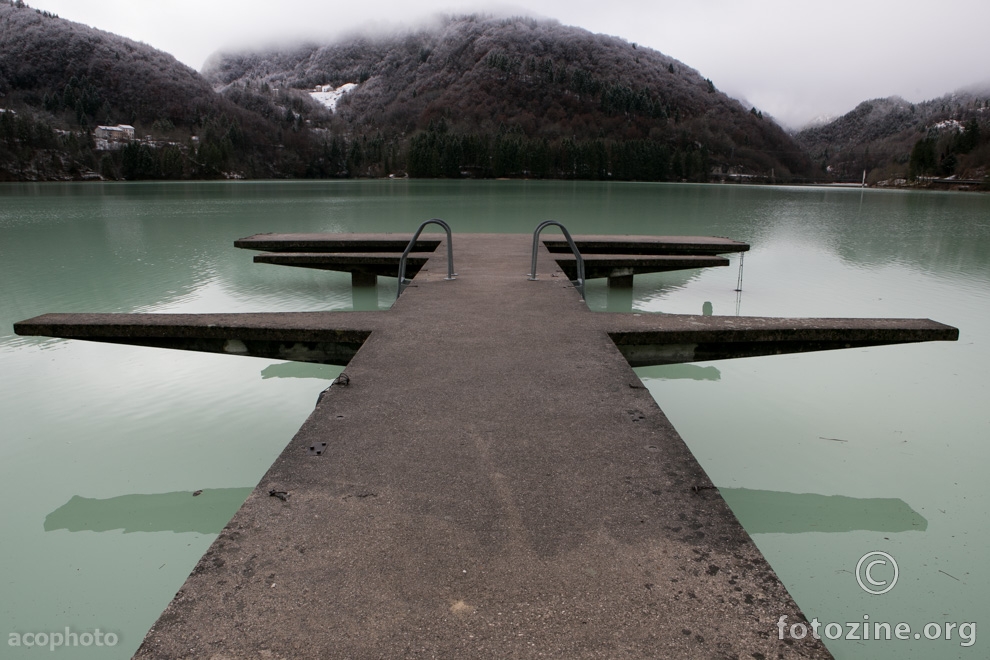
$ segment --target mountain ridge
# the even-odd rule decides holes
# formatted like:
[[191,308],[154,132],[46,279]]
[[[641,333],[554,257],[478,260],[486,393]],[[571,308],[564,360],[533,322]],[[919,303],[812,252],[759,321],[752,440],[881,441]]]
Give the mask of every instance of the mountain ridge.
[[870,184],[900,185],[936,177],[953,177],[979,181],[987,177],[990,160],[990,85],[975,85],[919,103],[912,103],[898,96],[865,100],[849,112],[824,125],[805,128],[793,136],[831,177],[856,179],[864,169]]
[[[222,178],[226,176],[279,176],[295,156],[277,136],[281,127],[256,109],[237,104],[216,93],[200,74],[172,56],[145,44],[34,9],[19,0],[0,0],[0,108],[0,180],[145,179]],[[129,140],[98,143],[94,130],[101,125],[127,125],[135,137]]]
[[[515,133],[531,163],[491,175],[527,175],[588,178],[691,178],[705,181],[713,171],[806,176],[811,165],[782,129],[719,91],[695,70],[664,54],[615,37],[566,26],[556,21],[527,18],[463,15],[445,17],[432,26],[379,37],[356,36],[326,44],[307,44],[291,51],[221,53],[213,56],[203,74],[223,93],[262,86],[301,89],[357,83],[359,87],[341,98],[333,123],[341,137],[380,135],[386,140],[428,132],[441,161],[449,150],[464,152],[465,145],[450,146],[451,137],[493,139],[500,133]],[[542,165],[540,141],[548,142],[551,160],[560,155],[567,139],[583,144],[603,140],[606,144],[588,147],[605,153],[584,170]],[[627,147],[666,161],[661,150],[668,149],[670,162],[659,168],[624,168],[616,161],[629,156]],[[410,171],[458,176],[458,169],[434,163],[420,168],[412,157]],[[695,161],[690,168],[676,161]]]

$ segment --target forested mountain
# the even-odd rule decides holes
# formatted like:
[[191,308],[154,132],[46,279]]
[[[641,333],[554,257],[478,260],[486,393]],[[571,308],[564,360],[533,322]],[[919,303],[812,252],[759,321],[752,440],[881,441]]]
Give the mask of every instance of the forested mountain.
[[990,164],[990,86],[951,94],[915,105],[897,97],[870,100],[862,103],[849,113],[825,125],[806,129],[796,134],[795,138],[832,178],[858,181],[866,169],[869,183],[904,181],[951,176],[967,180],[985,180]]
[[695,70],[659,52],[626,41],[543,20],[472,15],[440,17],[428,26],[385,34],[357,34],[331,42],[265,51],[214,54],[202,75],[149,46],[32,9],[19,0],[0,0],[0,180],[414,176],[568,178],[615,180],[858,180],[866,169],[870,183],[928,182],[935,177],[985,181],[990,170],[990,84],[914,105],[897,97],[865,101],[843,117],[790,136],[755,108],[747,110]]
[[[293,122],[273,121],[266,113],[284,119],[285,111],[278,108],[280,97],[270,97],[261,109],[246,109],[220,96],[200,74],[177,61],[170,55],[131,40],[62,19],[31,8],[19,1],[0,0],[0,180],[33,180],[87,178],[159,178],[220,177],[225,175],[276,176],[297,167],[300,158],[294,149],[285,150],[281,132]],[[97,149],[93,133],[98,124],[134,126],[135,140],[104,145],[113,148]],[[314,105],[306,95],[285,102]]]
[[[357,35],[331,43],[267,52],[215,55],[203,76],[149,46],[32,9],[19,0],[0,0],[0,180],[386,176],[579,178],[625,180],[709,180],[714,179],[805,180],[814,165],[774,122],[726,97],[696,71],[654,50],[550,21],[469,16],[439,18],[430,26],[387,35]],[[326,92],[352,82],[333,110],[316,102],[310,93],[320,84]]]
[[520,18],[502,19],[475,15],[442,18],[430,27],[389,35],[357,36],[329,44],[312,44],[289,50],[217,54],[206,67],[203,74],[230,99],[253,98],[273,90],[331,88],[357,83],[337,104],[318,175],[380,175],[406,171],[414,176],[516,176],[599,179],[704,180],[727,173],[789,179],[809,176],[812,165],[800,149],[775,123],[724,95],[696,71],[656,51],[621,40],[548,21]]

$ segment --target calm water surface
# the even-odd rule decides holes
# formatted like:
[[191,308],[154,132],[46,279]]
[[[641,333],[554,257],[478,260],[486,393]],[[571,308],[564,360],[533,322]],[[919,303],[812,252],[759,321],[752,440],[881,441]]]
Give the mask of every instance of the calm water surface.
[[[258,232],[410,232],[422,220],[441,216],[457,231],[528,232],[542,219],[560,219],[574,233],[724,235],[753,244],[745,259],[743,294],[735,294],[738,255],[729,268],[636,277],[632,300],[609,296],[603,280],[590,282],[586,296],[592,309],[724,315],[929,317],[961,328],[960,341],[640,369],[639,373],[809,618],[826,622],[907,622],[919,633],[928,623],[969,622],[990,626],[990,571],[987,567],[990,448],[990,196],[832,189],[639,184],[373,181],[349,182],[0,185],[0,476],[4,497],[0,520],[0,658],[37,657],[39,650],[8,647],[11,633],[96,630],[118,635],[116,647],[63,650],[71,658],[128,658],[206,548],[304,420],[337,368],[99,344],[15,337],[11,323],[45,312],[216,312],[386,309],[395,294],[394,281],[382,280],[377,293],[353,295],[348,275],[252,264],[252,253],[232,248],[234,239]],[[839,658],[987,658],[988,639],[963,647],[956,631],[952,640],[827,641]],[[871,596],[858,587],[854,571],[861,556],[879,549],[899,563],[899,581],[887,595]]]

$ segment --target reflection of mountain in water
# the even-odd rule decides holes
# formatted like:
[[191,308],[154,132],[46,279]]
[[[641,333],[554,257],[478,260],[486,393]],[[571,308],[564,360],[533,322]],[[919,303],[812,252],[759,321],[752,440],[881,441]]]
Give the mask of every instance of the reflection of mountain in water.
[[287,362],[270,365],[261,371],[261,379],[278,378],[308,378],[326,380],[332,380],[336,378],[340,371],[339,367],[327,365],[299,362]]
[[894,263],[911,263],[930,271],[978,274],[985,278],[990,276],[990,224],[986,220],[990,205],[986,196],[965,194],[797,188],[779,192],[775,198],[767,200],[762,212],[765,230],[761,239],[754,241],[754,245],[767,244],[782,236],[814,242],[816,249],[828,249],[848,263],[870,267],[884,266]]
[[44,301],[46,310],[73,311],[78,304],[88,311],[127,311],[159,301],[174,300],[188,295],[212,276],[212,240],[203,236],[202,218],[188,212],[190,206],[177,188],[172,189],[175,199],[157,199],[154,190],[166,192],[169,188],[138,185],[115,188],[91,183],[92,189],[66,185],[59,195],[49,194],[12,200],[22,218],[16,225],[4,228],[4,256],[7,266],[31,273],[31,278],[17,278],[22,290],[11,293],[15,298]]
[[718,488],[720,492],[748,533],[847,532],[861,530],[884,532],[924,531],[927,529],[927,520],[899,498],[857,498],[835,495],[804,494],[737,488]]
[[711,366],[704,367],[687,363],[670,365],[643,367],[636,369],[641,379],[651,379],[667,380],[676,379],[687,379],[699,381],[718,381],[722,377],[718,368]]
[[[305,294],[317,293],[324,304],[327,298],[324,286],[331,275],[298,269],[262,267],[252,263],[252,253],[232,247],[235,240],[247,235],[272,230],[278,217],[291,213],[293,231],[340,231],[327,219],[335,201],[324,184],[236,185],[220,183],[146,183],[106,185],[93,183],[49,188],[37,196],[24,187],[25,194],[6,198],[0,216],[3,239],[0,251],[6,267],[31,273],[31,278],[17,278],[18,289],[0,294],[22,308],[13,312],[11,322],[37,313],[33,301],[44,301],[43,311],[127,312],[176,304],[202,293],[204,287],[219,285],[239,298],[256,301],[259,292],[277,291],[281,282],[301,283]],[[346,190],[352,202],[360,192],[352,187]],[[349,278],[344,274],[339,278],[349,293]],[[217,308],[208,311],[243,311]]]
[[44,531],[66,530],[71,532],[86,531],[102,532],[121,529],[124,533],[169,531],[177,533],[194,532],[205,534],[216,534],[223,528],[253,490],[252,488],[204,489],[198,497],[189,492],[126,495],[107,499],[97,499],[74,496],[66,503],[48,515],[44,523]]

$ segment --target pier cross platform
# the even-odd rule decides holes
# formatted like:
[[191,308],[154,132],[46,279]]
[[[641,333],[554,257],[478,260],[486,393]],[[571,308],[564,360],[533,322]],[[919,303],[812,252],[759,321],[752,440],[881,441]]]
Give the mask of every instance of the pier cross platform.
[[344,364],[347,376],[330,389],[202,559],[147,636],[135,657],[160,659],[545,658],[829,658],[820,640],[778,640],[777,619],[801,620],[801,612],[630,365],[659,364],[906,342],[957,339],[957,329],[924,319],[788,319],[592,313],[543,245],[537,281],[527,279],[531,236],[454,234],[457,279],[446,280],[446,248],[440,240],[390,311],[180,315],[116,314],[50,314],[19,323],[17,333]]

